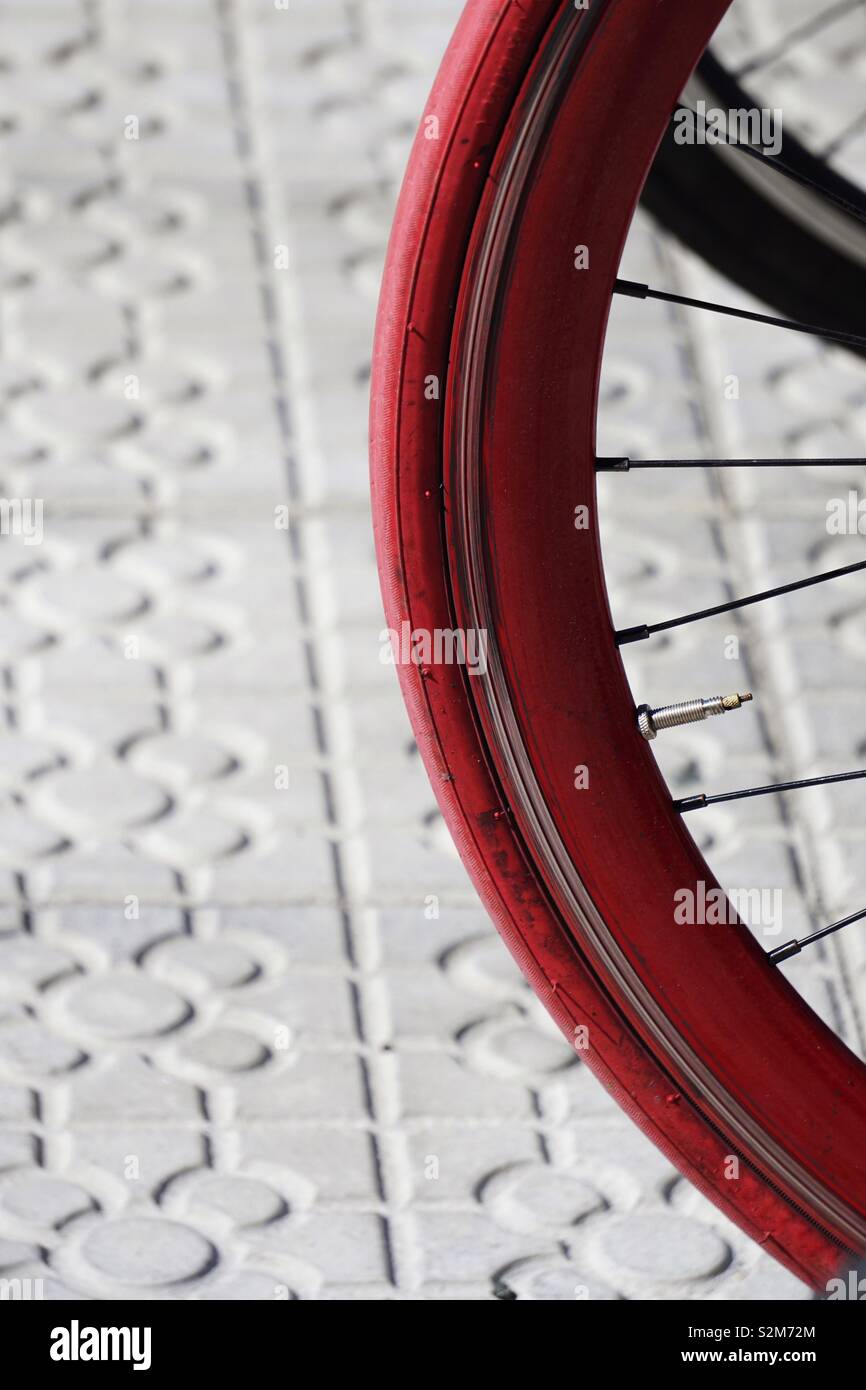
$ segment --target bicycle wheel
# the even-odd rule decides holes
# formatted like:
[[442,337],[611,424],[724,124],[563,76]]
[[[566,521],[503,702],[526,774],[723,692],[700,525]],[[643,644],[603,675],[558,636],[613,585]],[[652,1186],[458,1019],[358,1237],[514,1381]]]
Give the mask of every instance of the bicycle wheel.
[[606,323],[625,237],[672,107],[726,9],[729,0],[596,0],[584,10],[569,0],[470,0],[443,63],[411,155],[388,254],[375,342],[371,426],[374,521],[387,622],[398,639],[398,670],[420,751],[459,851],[491,916],[528,980],[582,1056],[640,1126],[696,1185],[788,1267],[819,1288],[866,1245],[866,1068],[816,1017],[740,923],[724,930],[685,928],[675,921],[676,893],[716,884],[640,733],[607,602],[595,505],[597,394]]

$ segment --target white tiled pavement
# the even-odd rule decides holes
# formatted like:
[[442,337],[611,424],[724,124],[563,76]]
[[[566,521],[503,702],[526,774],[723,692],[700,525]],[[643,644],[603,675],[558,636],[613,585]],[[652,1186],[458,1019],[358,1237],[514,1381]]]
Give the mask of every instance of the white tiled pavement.
[[[2,539],[0,803],[0,1277],[43,1277],[47,1294],[119,1299],[458,1298],[798,1298],[806,1293],[699,1199],[629,1124],[547,1023],[482,914],[434,807],[390,669],[378,662],[381,620],[368,517],[365,444],[370,335],[384,244],[405,153],[460,0],[146,0],[16,0],[0,21],[0,249],[3,269],[0,454],[3,496],[45,498],[44,544]],[[866,382],[862,368],[812,344],[629,303],[618,306],[605,373],[603,449],[618,453],[864,453]],[[636,692],[653,701],[754,682],[763,711],[658,744],[672,783],[684,791],[862,760],[866,609],[851,585],[702,629],[630,654]],[[605,479],[606,534],[616,613],[623,624],[680,609],[684,587],[698,600],[860,554],[861,540],[825,536],[825,500],[862,480],[748,478]],[[700,830],[726,883],[783,888],[786,935],[863,901],[862,841],[866,796],[856,789],[701,817]],[[855,1048],[863,1048],[866,953],[856,931],[790,969],[801,988]],[[706,289],[712,277],[639,223],[624,273]],[[739,9],[762,30],[784,7],[757,2]],[[739,400],[724,396],[729,374],[740,377]],[[866,49],[848,58],[863,75]]]

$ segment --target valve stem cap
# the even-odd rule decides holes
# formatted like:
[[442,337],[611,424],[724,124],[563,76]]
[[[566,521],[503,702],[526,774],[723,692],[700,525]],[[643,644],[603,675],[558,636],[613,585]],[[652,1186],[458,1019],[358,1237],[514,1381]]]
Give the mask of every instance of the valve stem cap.
[[753,694],[747,693],[690,700],[653,709],[644,703],[637,709],[637,720],[639,731],[645,739],[652,740],[664,729],[700,721],[735,710],[753,699]]

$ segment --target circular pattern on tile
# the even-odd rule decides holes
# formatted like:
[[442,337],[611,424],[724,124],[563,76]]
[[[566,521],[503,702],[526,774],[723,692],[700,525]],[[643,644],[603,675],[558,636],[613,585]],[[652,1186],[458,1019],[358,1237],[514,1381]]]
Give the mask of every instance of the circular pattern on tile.
[[66,1011],[71,1020],[102,1039],[118,1042],[160,1037],[173,1032],[193,1017],[192,1004],[168,986],[142,974],[129,972],[88,979],[70,992],[65,1001]]
[[96,1209],[96,1204],[91,1194],[77,1184],[57,1177],[40,1170],[9,1174],[0,1185],[0,1210],[23,1221],[45,1227],[56,1227],[78,1215]]
[[515,1231],[544,1233],[555,1238],[565,1234],[588,1216],[605,1211],[609,1205],[603,1194],[588,1181],[569,1172],[538,1165],[523,1165],[495,1175],[482,1186],[480,1193],[482,1203],[489,1208],[499,1224]]
[[231,1219],[239,1227],[252,1227],[266,1225],[287,1215],[289,1210],[288,1204],[283,1196],[261,1180],[238,1175],[216,1174],[203,1178],[196,1191],[196,1200],[215,1209]]
[[160,1218],[123,1218],[98,1225],[82,1242],[82,1255],[95,1271],[118,1283],[154,1287],[179,1283],[201,1277],[217,1260],[216,1248],[202,1234],[185,1225]]
[[600,1248],[614,1267],[654,1280],[669,1281],[706,1280],[722,1272],[731,1263],[732,1249],[715,1230],[697,1221],[660,1213],[635,1214],[611,1220],[601,1229]]
[[157,782],[144,779],[119,763],[83,769],[60,769],[42,782],[37,783],[32,798],[34,809],[47,818],[62,824],[67,831],[85,831],[93,827],[135,826],[150,823],[165,813],[172,804],[169,795]]
[[182,1048],[182,1055],[191,1062],[210,1071],[229,1073],[238,1073],[252,1070],[262,1066],[270,1059],[271,1053],[264,1043],[251,1034],[235,1029],[223,1027],[214,1029],[203,1035],[188,1041]]

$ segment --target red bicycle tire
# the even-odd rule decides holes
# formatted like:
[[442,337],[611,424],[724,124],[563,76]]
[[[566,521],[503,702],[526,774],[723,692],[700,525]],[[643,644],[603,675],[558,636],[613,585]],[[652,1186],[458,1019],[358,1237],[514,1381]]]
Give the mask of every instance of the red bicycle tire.
[[[458,664],[398,664],[401,683],[420,751],[459,852],[489,913],[524,974],[568,1038],[588,1028],[586,1061],[635,1121],[691,1181],[787,1267],[819,1289],[866,1246],[866,1165],[859,1142],[866,1131],[866,1068],[812,1013],[743,927],[688,932],[673,922],[673,892],[694,883],[718,886],[678,813],[634,721],[634,705],[613,635],[595,525],[595,423],[599,367],[613,284],[631,217],[673,103],[730,0],[597,0],[580,13],[570,0],[470,0],[438,75],[412,152],[389,246],[375,339],[371,421],[371,465],[376,542],[387,622],[395,632],[471,630],[482,605],[495,674],[480,682]],[[575,501],[590,506],[589,546],[565,543]],[[504,215],[505,188],[514,202],[494,284],[487,256]],[[591,272],[563,272],[576,241],[590,246]],[[545,100],[545,140],[527,152],[527,131]],[[590,765],[590,787],[574,790],[574,764]],[[479,385],[474,336],[486,336],[483,379]],[[537,822],[550,819],[557,852],[549,851]],[[581,353],[574,352],[574,324],[580,324]]]

